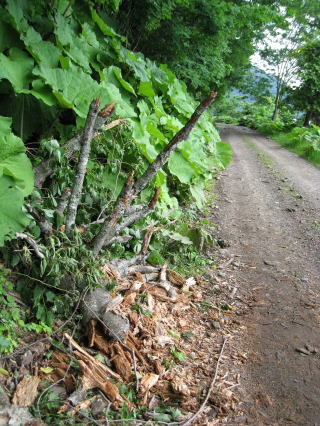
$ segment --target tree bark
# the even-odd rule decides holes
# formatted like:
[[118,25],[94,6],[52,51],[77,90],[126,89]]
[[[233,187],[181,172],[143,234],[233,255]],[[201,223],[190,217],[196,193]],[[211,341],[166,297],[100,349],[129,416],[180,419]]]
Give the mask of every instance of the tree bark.
[[98,114],[99,103],[99,99],[93,100],[90,106],[84,131],[81,143],[81,148],[80,157],[77,169],[77,172],[75,180],[69,200],[67,213],[66,218],[66,233],[69,234],[74,226],[78,207],[81,199],[83,185],[84,179],[86,173],[87,165],[90,153],[91,145],[91,141],[94,136],[94,128],[95,124]]

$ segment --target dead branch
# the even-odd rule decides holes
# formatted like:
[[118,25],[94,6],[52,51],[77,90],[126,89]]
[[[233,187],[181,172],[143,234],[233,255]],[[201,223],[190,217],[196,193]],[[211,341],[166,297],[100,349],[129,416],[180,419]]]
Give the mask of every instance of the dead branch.
[[[80,202],[81,198],[84,179],[86,173],[87,165],[89,158],[91,146],[91,141],[94,136],[94,126],[97,119],[99,110],[98,111],[100,100],[96,99],[91,102],[81,143],[81,149],[80,156],[78,164],[76,177],[74,183],[68,204],[68,208],[66,218],[66,233],[69,234],[75,223],[78,206]],[[99,120],[101,117],[99,115]]]
[[113,238],[115,233],[115,227],[119,220],[123,215],[127,207],[131,204],[134,194],[132,190],[134,182],[133,177],[134,173],[132,171],[128,178],[126,183],[123,187],[121,192],[118,197],[113,211],[111,213],[108,218],[104,223],[100,231],[94,240],[93,245],[93,252],[95,256],[99,253],[103,246]]
[[161,269],[160,272],[159,279],[159,283],[157,284],[156,285],[166,290],[166,291],[168,295],[172,300],[176,299],[177,295],[177,293],[175,289],[172,285],[167,279],[167,263],[165,263]]
[[189,419],[181,423],[176,423],[183,426],[187,426],[193,423],[193,422],[203,411],[204,410],[213,390],[217,377],[220,363],[227,340],[227,338],[224,338],[223,342],[217,362],[214,375],[212,380],[208,391],[206,397],[197,412],[192,415]]
[[[96,257],[104,245],[108,245],[112,238],[118,234],[124,227],[130,225],[141,218],[146,216],[151,211],[143,207],[144,216],[133,217],[129,220],[128,218],[120,226],[116,228],[116,225],[120,218],[126,216],[126,211],[134,198],[138,196],[141,191],[149,184],[156,174],[168,160],[171,154],[182,141],[187,139],[191,131],[203,113],[210,105],[218,94],[212,91],[209,96],[198,106],[187,123],[171,140],[168,144],[158,155],[153,163],[151,163],[143,175],[139,177],[135,183],[129,178],[127,182],[124,186],[116,202],[114,210],[109,217],[105,221],[99,233],[96,237],[93,243],[93,252]],[[159,197],[160,193],[156,192],[148,208],[153,209]]]
[[113,120],[113,121],[107,124],[103,127],[103,130],[109,130],[127,121],[126,117],[121,119]]
[[[52,159],[47,159],[41,163],[33,169],[34,173],[35,185],[36,188],[41,188],[43,184],[47,177],[51,175],[52,171]],[[108,130],[116,125],[108,127],[108,124],[105,129],[103,126],[108,118],[112,115],[115,110],[115,103],[113,102],[101,110],[98,115],[94,127],[94,133],[93,137],[98,136],[101,132],[101,130]],[[83,132],[81,132],[75,136],[67,142],[64,146],[64,155],[68,160],[72,157],[74,153],[80,150],[81,146],[81,141],[83,137]]]
[[65,210],[68,204],[69,199],[71,194],[71,189],[69,188],[65,188],[63,193],[58,202],[57,209],[56,207],[56,212],[61,216],[63,216]]
[[179,130],[164,149],[160,152],[153,163],[151,163],[143,175],[138,178],[134,185],[133,189],[136,195],[137,195],[147,186],[157,173],[163,166],[168,160],[171,154],[182,141],[187,139],[191,131],[203,113],[211,104],[218,94],[215,92],[211,92],[210,94],[196,109],[189,120],[183,128]]
[[[159,197],[161,192],[161,188],[156,188],[154,195],[149,204],[136,211],[132,214],[129,216],[125,217],[122,223],[115,227],[114,234],[116,235],[120,233],[123,229],[127,227],[150,214],[155,208],[156,203]],[[105,242],[104,246],[108,246],[113,243],[113,239]]]
[[111,268],[115,270],[121,275],[126,275],[129,267],[141,263],[145,260],[146,256],[144,255],[138,254],[138,255],[130,259],[125,259],[116,261],[114,260],[108,263],[108,264]]
[[44,236],[48,236],[52,234],[53,229],[51,223],[45,219],[43,215],[35,209],[29,204],[26,204],[25,206],[28,212],[35,220],[40,228],[41,231]]
[[41,259],[45,258],[44,257],[43,253],[40,250],[35,240],[28,235],[24,233],[16,233],[16,237],[19,239],[22,239],[26,241],[32,248],[37,256]]
[[107,245],[111,245],[117,242],[121,244],[124,244],[131,240],[134,237],[130,235],[122,235],[124,236],[119,236],[113,237]]

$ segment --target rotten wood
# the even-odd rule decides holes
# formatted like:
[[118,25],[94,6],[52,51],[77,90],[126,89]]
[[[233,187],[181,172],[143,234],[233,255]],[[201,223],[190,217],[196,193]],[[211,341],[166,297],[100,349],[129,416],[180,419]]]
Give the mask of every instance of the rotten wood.
[[12,401],[14,405],[26,407],[33,404],[37,396],[38,386],[40,382],[40,378],[37,376],[28,377],[26,375],[19,383],[13,396]]
[[121,376],[114,372],[109,368],[93,357],[78,344],[68,333],[64,333],[64,336],[72,347],[77,350],[74,353],[78,359],[80,358],[81,360],[95,368],[99,369],[100,372],[104,374],[104,377],[110,376],[115,379],[120,380],[121,380]]

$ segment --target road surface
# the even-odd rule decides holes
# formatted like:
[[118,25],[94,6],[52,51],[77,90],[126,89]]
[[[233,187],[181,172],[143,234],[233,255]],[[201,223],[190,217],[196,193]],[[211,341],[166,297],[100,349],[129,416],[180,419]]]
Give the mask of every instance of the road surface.
[[238,296],[253,300],[248,314],[241,319],[245,329],[244,335],[236,344],[248,354],[248,361],[241,370],[244,405],[249,424],[256,425],[320,425],[320,170],[296,155],[280,147],[272,141],[248,129],[234,126],[227,126],[220,131],[222,140],[230,143],[234,152],[233,160],[220,179],[220,198],[215,219],[219,226],[219,236],[229,243],[228,252],[237,255],[244,266],[233,272],[240,285]]

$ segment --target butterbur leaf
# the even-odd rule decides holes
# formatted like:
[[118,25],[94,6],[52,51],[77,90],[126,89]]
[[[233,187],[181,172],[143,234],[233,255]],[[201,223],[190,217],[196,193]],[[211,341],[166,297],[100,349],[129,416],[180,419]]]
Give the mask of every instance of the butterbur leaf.
[[139,87],[139,94],[141,94],[141,95],[153,98],[155,96],[155,92],[152,85],[151,81],[146,81],[148,82],[141,81]]
[[11,48],[9,51],[9,55],[7,56],[1,53],[0,56],[0,79],[7,79],[12,85],[15,91],[19,93],[20,92],[27,88],[32,79],[32,71],[34,64],[33,59],[27,54],[21,50],[17,48]]
[[111,68],[113,72],[117,79],[120,83],[123,88],[134,95],[136,95],[135,91],[131,85],[125,80],[124,80],[122,76],[121,69],[117,67],[113,66]]
[[187,184],[191,182],[191,180],[195,174],[194,170],[191,166],[190,164],[183,156],[180,152],[173,152],[170,157],[168,163],[168,167],[170,171],[173,175],[177,176],[180,181],[181,182]]
[[226,143],[221,142],[217,142],[215,146],[216,146],[216,154],[217,158],[220,163],[222,168],[225,168],[230,162],[232,158],[232,149],[230,145]]

